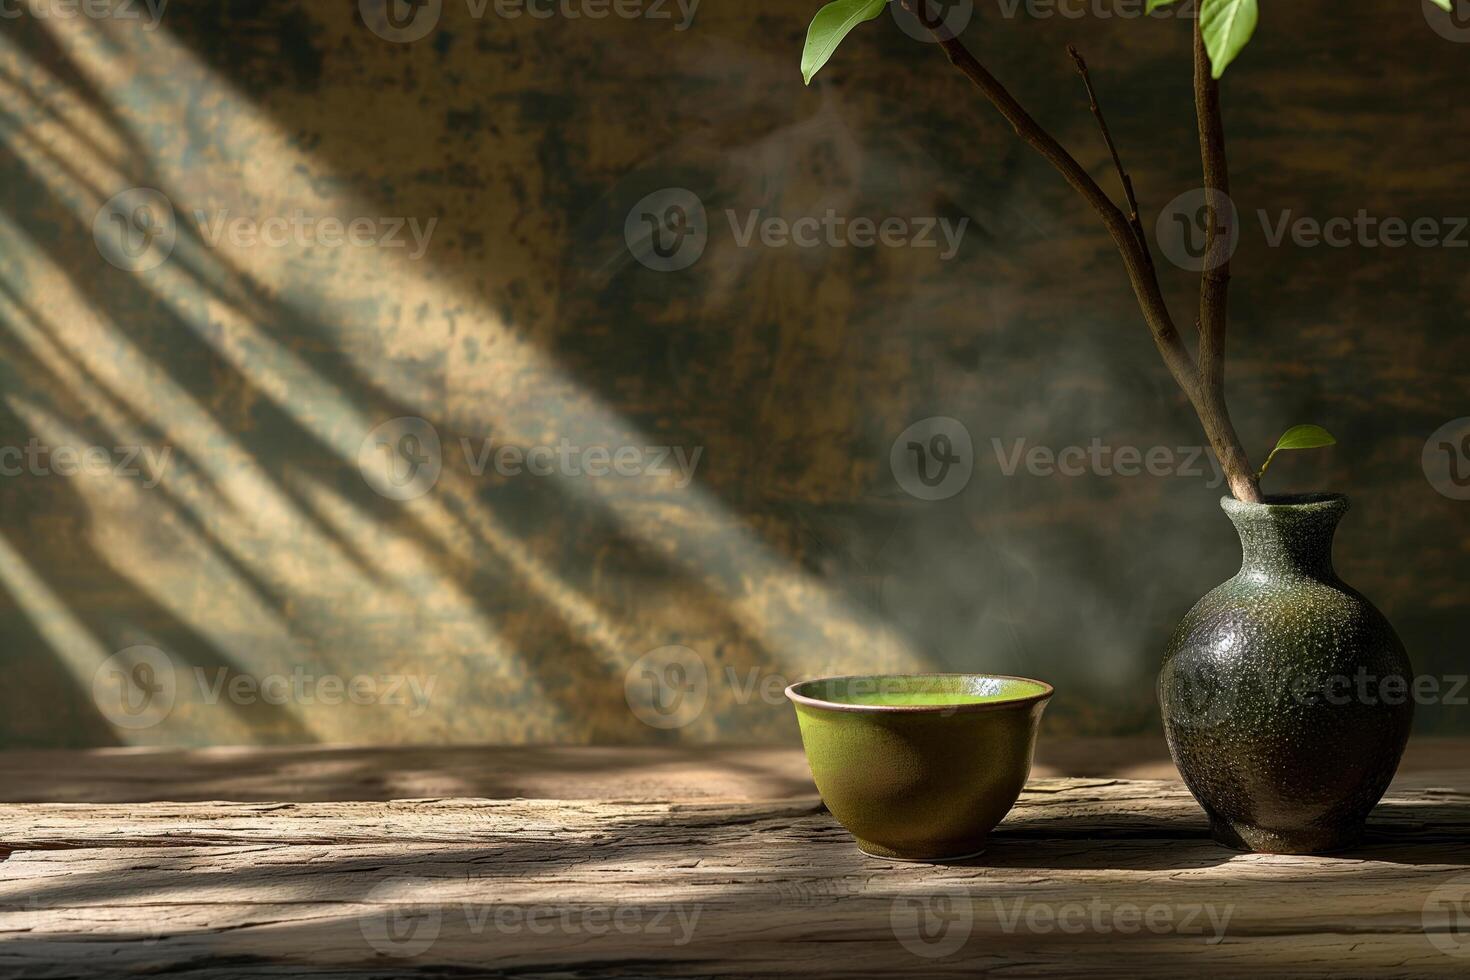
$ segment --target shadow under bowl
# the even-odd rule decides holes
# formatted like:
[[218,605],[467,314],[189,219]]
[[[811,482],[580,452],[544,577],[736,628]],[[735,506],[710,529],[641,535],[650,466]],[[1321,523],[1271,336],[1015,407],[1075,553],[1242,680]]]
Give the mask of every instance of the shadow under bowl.
[[867,854],[888,859],[934,863],[960,860],[981,853],[989,833],[1012,808],[1029,776],[1039,719],[1054,688],[1040,680],[993,674],[911,674],[828,677],[790,685],[785,692],[794,705],[808,762],[824,804]]

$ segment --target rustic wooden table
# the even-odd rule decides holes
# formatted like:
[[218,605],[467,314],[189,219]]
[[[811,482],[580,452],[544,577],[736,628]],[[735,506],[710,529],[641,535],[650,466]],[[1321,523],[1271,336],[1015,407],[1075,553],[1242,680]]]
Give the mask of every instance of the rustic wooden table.
[[730,976],[1059,975],[1466,976],[1470,971],[1470,771],[1464,742],[1417,742],[1361,848],[1337,857],[1243,856],[1210,843],[1202,816],[1153,740],[1052,741],[1039,756],[1035,779],[980,860],[948,867],[905,865],[865,857],[818,804],[798,751],[786,749],[302,749],[0,754],[0,786],[7,802],[0,816],[0,976],[36,978],[163,975],[182,977]]

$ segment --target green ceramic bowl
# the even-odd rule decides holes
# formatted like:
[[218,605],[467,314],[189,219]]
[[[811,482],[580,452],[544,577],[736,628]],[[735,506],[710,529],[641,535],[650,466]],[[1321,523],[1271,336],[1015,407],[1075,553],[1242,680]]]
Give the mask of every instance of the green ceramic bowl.
[[792,684],[785,693],[794,704],[810,769],[824,803],[837,820],[856,837],[860,849],[873,856],[912,861],[935,862],[959,860],[982,852],[987,836],[1013,806],[1029,775],[1039,718],[1054,689],[1044,682],[1019,677],[981,674],[922,674],[831,677]]

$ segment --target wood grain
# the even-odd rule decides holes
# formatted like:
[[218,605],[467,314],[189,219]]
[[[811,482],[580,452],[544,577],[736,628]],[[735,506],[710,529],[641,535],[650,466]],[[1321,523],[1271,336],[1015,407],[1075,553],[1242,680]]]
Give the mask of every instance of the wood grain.
[[1470,956],[1470,936],[1453,930],[1470,888],[1470,796],[1459,785],[1397,790],[1376,812],[1364,847],[1342,857],[1242,856],[1210,843],[1199,808],[1176,782],[1103,779],[1036,780],[978,861],[949,868],[899,864],[864,857],[816,800],[693,803],[455,799],[361,803],[14,804],[0,812],[0,844],[11,851],[0,867],[0,975],[53,978],[107,975],[455,977],[491,973],[538,976],[971,975],[1168,975],[1203,970],[1212,974],[1462,976]]
[[[0,802],[73,802],[118,803],[162,801],[319,802],[448,797],[622,800],[626,801],[769,800],[811,796],[813,789],[805,758],[799,746],[378,746],[226,747],[194,749],[107,749],[84,751],[15,751],[0,753]],[[1044,737],[1038,744],[1032,777],[1122,777],[1134,779],[1178,779],[1162,735],[1107,738]],[[1469,745],[1464,739],[1413,739],[1398,772],[1403,785],[1420,785],[1417,778],[1462,769]]]

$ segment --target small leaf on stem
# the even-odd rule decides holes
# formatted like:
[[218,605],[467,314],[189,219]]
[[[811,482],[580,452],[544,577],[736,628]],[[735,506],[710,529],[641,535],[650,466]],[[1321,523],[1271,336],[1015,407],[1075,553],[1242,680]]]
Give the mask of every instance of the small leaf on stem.
[[1337,444],[1335,438],[1325,429],[1316,425],[1305,424],[1291,427],[1282,435],[1256,475],[1258,480],[1263,477],[1273,458],[1279,451],[1318,448]]
[[1227,67],[1247,44],[1257,26],[1258,16],[1258,0],[1202,0],[1199,15],[1200,31],[1210,58],[1213,78],[1219,79]]
[[887,0],[836,0],[820,8],[810,24],[801,60],[801,69],[805,85],[809,85],[812,78],[828,61],[844,38],[859,24],[874,19],[884,10]]

